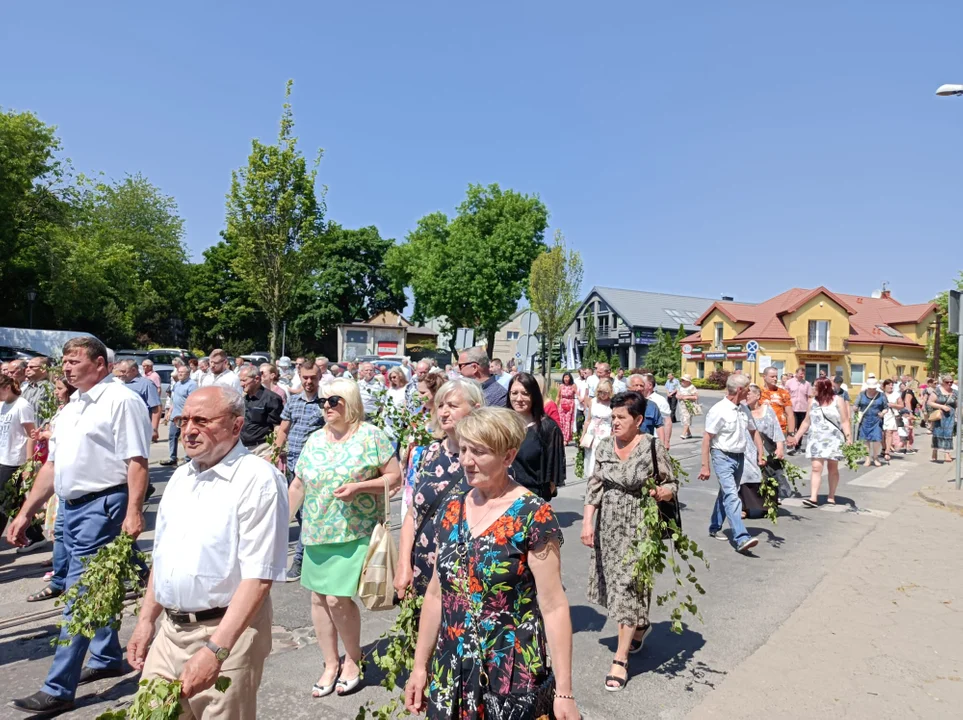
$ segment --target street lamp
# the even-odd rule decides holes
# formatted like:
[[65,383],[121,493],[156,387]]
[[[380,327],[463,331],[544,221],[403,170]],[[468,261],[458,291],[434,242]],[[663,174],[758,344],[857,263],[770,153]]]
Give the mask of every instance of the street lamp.
[[963,95],[963,85],[955,84],[944,84],[939,87],[936,92],[937,95],[945,97],[950,96],[959,96]]
[[33,312],[34,304],[38,296],[38,292],[35,287],[30,287],[27,291],[27,297],[29,305],[29,323],[28,327],[32,329],[33,327]]

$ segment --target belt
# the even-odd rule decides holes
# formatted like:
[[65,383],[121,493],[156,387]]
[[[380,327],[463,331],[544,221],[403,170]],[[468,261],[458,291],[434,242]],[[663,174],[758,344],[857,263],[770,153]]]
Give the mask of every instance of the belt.
[[189,624],[211,620],[218,619],[224,616],[227,612],[227,608],[215,608],[211,609],[190,613],[177,612],[169,609],[165,609],[166,614],[171,621],[178,624]]
[[713,450],[724,454],[730,457],[737,459],[744,456],[746,452],[735,452],[723,450],[717,448],[713,448]]
[[89,493],[74,499],[69,499],[65,501],[68,506],[72,507],[84,504],[104,496],[114,493],[128,490],[128,485],[124,483],[98,491]]

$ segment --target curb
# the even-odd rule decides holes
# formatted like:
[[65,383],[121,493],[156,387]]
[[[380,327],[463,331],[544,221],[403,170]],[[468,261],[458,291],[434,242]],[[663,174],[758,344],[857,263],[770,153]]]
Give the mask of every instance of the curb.
[[930,504],[955,510],[963,511],[963,492],[961,492],[961,498],[959,501],[953,500],[943,500],[938,497],[934,486],[928,486],[920,489],[917,494],[921,499]]

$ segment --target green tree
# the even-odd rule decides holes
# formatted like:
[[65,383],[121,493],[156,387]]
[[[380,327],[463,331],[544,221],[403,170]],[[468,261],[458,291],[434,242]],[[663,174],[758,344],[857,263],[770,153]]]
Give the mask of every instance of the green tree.
[[672,333],[663,331],[662,328],[657,328],[655,335],[655,343],[651,345],[645,357],[645,365],[655,376],[665,377],[668,372],[679,373],[681,368],[681,349]]
[[[939,294],[932,302],[936,303],[939,309],[940,337],[939,369],[941,373],[955,373],[958,361],[958,352],[959,336],[949,332],[948,315],[948,305],[949,293],[945,291]],[[927,351],[927,367],[931,373],[935,373],[934,352],[935,333],[931,333]],[[963,290],[963,272],[959,272],[955,283],[958,290]]]
[[368,319],[375,314],[387,310],[401,313],[407,302],[403,292],[399,291],[390,280],[385,262],[386,255],[395,244],[394,239],[382,238],[376,227],[371,226],[358,229],[346,229],[331,221],[328,226],[317,249],[312,266],[299,290],[297,306],[304,309],[296,315],[295,329],[300,336],[319,337],[329,333],[339,324]]
[[532,263],[545,248],[543,238],[548,219],[547,209],[538,197],[531,197],[493,185],[470,185],[465,199],[458,208],[458,215],[450,222],[444,213],[433,213],[422,218],[403,243],[391,249],[386,262],[396,292],[410,286],[415,300],[415,317],[421,319],[431,317],[445,318],[445,329],[452,338],[450,349],[455,353],[454,330],[461,327],[477,329],[486,336],[488,353],[492,353],[496,331],[514,314],[527,283]]
[[537,257],[532,264],[527,294],[532,308],[540,318],[539,331],[543,338],[547,352],[545,367],[553,368],[553,355],[564,332],[572,323],[580,303],[579,296],[583,274],[582,262],[579,252],[572,250],[566,252],[564,237],[561,231],[556,230],[554,246]]
[[176,203],[139,174],[111,184],[80,177],[76,188],[77,200],[70,214],[72,221],[68,226],[52,229],[48,246],[50,267],[48,277],[40,283],[41,295],[47,299],[57,326],[95,333],[109,344],[172,342],[178,339],[179,312],[187,285],[186,253],[183,243],[183,222],[177,213]]
[[233,267],[267,318],[270,326],[270,353],[276,358],[280,324],[291,308],[296,289],[303,281],[315,251],[314,246],[323,229],[324,191],[318,196],[315,191],[317,167],[322,150],[318,154],[314,169],[308,170],[303,154],[298,149],[290,98],[293,81],[288,81],[277,144],[265,145],[256,139],[252,141],[252,150],[246,167],[232,173],[231,189],[227,199],[227,217],[224,238],[238,249]]
[[[69,162],[58,159],[61,146],[54,127],[41,122],[32,112],[0,111],[0,259],[0,324],[26,326],[28,319],[27,288],[37,285],[49,275],[50,247],[52,235],[70,224],[74,192],[69,180],[70,171]],[[53,300],[42,292],[35,314],[37,319],[49,319],[49,303]]]

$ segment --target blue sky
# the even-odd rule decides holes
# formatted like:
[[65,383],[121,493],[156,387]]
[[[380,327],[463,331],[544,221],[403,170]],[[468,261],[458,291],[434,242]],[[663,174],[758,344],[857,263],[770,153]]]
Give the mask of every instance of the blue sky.
[[245,164],[252,137],[274,140],[286,81],[293,77],[296,129],[306,155],[325,149],[318,179],[328,187],[328,217],[350,227],[375,224],[384,236],[402,239],[422,215],[437,210],[452,213],[471,181],[539,194],[551,212],[551,232],[560,227],[585,263],[584,291],[594,284],[757,301],[794,286],[826,285],[835,291],[868,294],[886,280],[901,302],[922,302],[948,286],[963,266],[961,234],[963,98],[937,98],[933,91],[943,82],[963,83],[963,2],[697,2],[691,3],[455,2],[327,3],[294,0],[284,3],[9,3],[0,26],[0,106],[33,111],[56,126],[75,167],[117,178],[137,170],[177,200],[194,257],[219,238],[231,170]]

